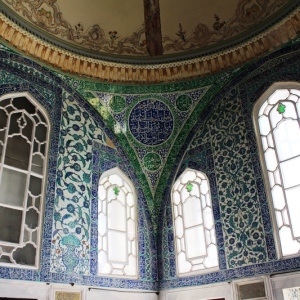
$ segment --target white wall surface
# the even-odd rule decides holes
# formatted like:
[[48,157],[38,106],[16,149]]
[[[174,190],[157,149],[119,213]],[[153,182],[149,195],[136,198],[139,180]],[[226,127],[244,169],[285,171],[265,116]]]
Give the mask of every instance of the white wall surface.
[[232,290],[231,283],[224,282],[226,283],[208,285],[200,286],[201,287],[188,288],[169,290],[160,292],[158,300],[195,300],[223,298],[226,300],[233,300],[233,295]]
[[81,292],[81,300],[157,300],[158,298],[155,292],[131,291],[127,291],[121,290],[117,291],[96,289],[83,286],[74,285],[73,287],[67,284],[51,284],[47,285],[46,283],[18,281],[16,280],[0,280],[0,297],[27,299],[50,300],[55,300],[55,291],[72,292]]
[[155,292],[142,292],[122,291],[118,291],[100,290],[96,290],[92,289],[86,293],[86,300],[138,300],[157,300],[158,298]]
[[[69,292],[80,292],[82,296],[82,300],[165,300],[202,300],[222,298],[226,300],[238,300],[235,292],[235,288],[237,284],[254,281],[263,277],[253,277],[248,279],[236,280],[235,281],[187,288],[183,288],[161,291],[158,296],[154,293],[149,292],[125,290],[105,290],[100,288],[91,288],[84,286],[73,286],[65,284],[53,284],[47,285],[46,283],[34,282],[27,282],[19,280],[6,280],[0,279],[0,297],[28,299],[28,298],[42,300],[54,300],[55,290]],[[265,281],[266,293],[268,300],[284,300],[282,290],[286,288],[296,287],[300,287],[300,271],[298,272],[270,276],[263,276]]]
[[271,276],[271,282],[273,293],[273,295],[274,299],[279,300],[283,300],[283,294],[282,289],[296,287],[300,287],[300,272],[296,272],[294,273],[275,275]]
[[50,286],[46,285],[46,283],[27,282],[7,280],[1,280],[0,283],[0,297],[15,298],[28,298],[42,300],[48,300],[50,295]]

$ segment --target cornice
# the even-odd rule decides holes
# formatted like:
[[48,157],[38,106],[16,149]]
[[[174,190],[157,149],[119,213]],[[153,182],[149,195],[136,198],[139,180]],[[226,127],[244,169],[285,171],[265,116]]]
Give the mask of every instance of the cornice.
[[2,14],[0,14],[0,36],[18,50],[33,58],[44,62],[62,71],[106,82],[123,83],[138,83],[143,84],[171,82],[186,80],[201,76],[205,76],[234,67],[241,65],[246,62],[259,57],[273,50],[283,44],[296,37],[300,29],[300,8],[297,8],[288,16],[272,27],[251,39],[232,48],[209,55],[205,55],[197,58],[161,64],[132,64],[111,62],[79,55],[53,45],[39,38],[25,30]]

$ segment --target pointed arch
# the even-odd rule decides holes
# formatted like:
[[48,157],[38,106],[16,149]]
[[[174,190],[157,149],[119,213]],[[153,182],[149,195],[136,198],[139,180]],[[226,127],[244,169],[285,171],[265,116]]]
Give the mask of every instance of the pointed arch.
[[38,268],[40,248],[45,184],[47,169],[46,171],[50,129],[50,124],[49,117],[44,109],[32,95],[27,92],[6,94],[0,97],[0,229],[0,265],[32,268]]
[[104,276],[112,276],[130,278],[138,278],[138,270],[137,266],[138,260],[138,254],[137,247],[138,243],[137,236],[137,195],[134,186],[129,178],[118,168],[113,168],[103,173],[99,180],[98,193],[98,274]]
[[300,204],[299,200],[300,188],[300,99],[300,84],[293,82],[286,82],[284,83],[275,83],[259,98],[254,107],[253,116],[260,157],[272,218],[277,249],[279,257],[285,257],[300,254]]
[[194,275],[214,271],[219,269],[218,255],[212,207],[209,181],[206,175],[199,171],[187,168],[180,176],[173,185],[171,193],[173,216],[175,243],[177,262],[177,272],[178,276]]

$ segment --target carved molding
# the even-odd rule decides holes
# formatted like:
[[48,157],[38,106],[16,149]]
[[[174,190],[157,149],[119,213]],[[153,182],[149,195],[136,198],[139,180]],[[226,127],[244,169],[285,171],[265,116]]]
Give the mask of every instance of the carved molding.
[[74,54],[54,46],[34,36],[17,25],[2,14],[0,14],[0,36],[18,50],[36,59],[44,62],[62,71],[107,82],[130,83],[155,83],[172,82],[190,79],[201,76],[210,75],[217,72],[241,65],[246,62],[256,58],[279,47],[281,45],[296,37],[300,29],[300,7],[287,17],[268,30],[245,43],[239,45],[233,48],[210,55],[189,60],[185,60],[163,64],[149,64],[145,65],[117,63],[94,59]]

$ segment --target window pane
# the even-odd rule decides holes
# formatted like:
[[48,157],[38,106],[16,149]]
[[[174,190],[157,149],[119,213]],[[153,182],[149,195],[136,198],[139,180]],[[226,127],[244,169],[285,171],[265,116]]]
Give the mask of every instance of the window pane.
[[[29,159],[30,155],[30,146],[26,141],[25,139],[20,136],[14,136],[10,138],[8,138],[7,143],[5,157],[4,164],[20,169],[24,170],[28,170]],[[15,146],[18,145],[17,147]]]
[[278,128],[274,130],[274,134],[276,143],[276,147],[277,151],[280,161],[293,157],[300,154],[300,134],[299,125],[298,121],[292,120],[286,120],[280,124]]
[[197,199],[196,197],[192,197],[192,198],[187,199],[183,206],[183,215],[185,226],[186,228],[200,224],[202,224],[203,220],[202,219],[202,213],[201,206],[199,198]]
[[99,180],[98,195],[98,269],[98,273],[111,276],[126,277],[137,277],[137,259],[136,255],[137,251],[136,208],[136,195],[130,180],[118,168],[107,171],[103,174]]
[[26,212],[26,216],[25,223],[30,229],[35,229],[38,225],[38,221],[39,215],[36,210],[32,209],[30,209]]
[[185,230],[185,234],[187,251],[187,257],[188,259],[195,258],[201,256],[205,256],[206,254],[206,244],[203,226],[198,226],[196,227],[190,228]]
[[32,162],[31,171],[36,173],[41,174],[43,173],[43,168],[44,162],[43,158],[39,155],[38,154],[34,154],[32,157]]
[[30,114],[34,114],[36,110],[35,106],[25,97],[16,97],[18,98],[14,98],[12,102],[13,106],[19,110],[25,110]]
[[43,124],[38,124],[36,128],[35,137],[38,142],[42,143],[46,141],[47,131],[47,127]]
[[126,215],[125,206],[123,206],[120,202],[116,201],[115,201],[108,203],[108,228],[122,231],[126,231],[126,224],[127,220],[126,219]]
[[[3,168],[2,179],[1,177],[0,196],[0,203],[12,205],[21,207],[23,206],[24,196],[26,186],[27,174],[22,173],[14,170],[6,169],[8,168]],[[12,187],[13,184],[13,189]]]
[[21,230],[22,215],[22,211],[3,207],[0,206],[0,241],[2,241],[14,243],[19,243],[20,236]]
[[294,186],[300,184],[300,178],[299,174],[300,166],[300,157],[297,157],[297,158],[281,163],[280,165],[282,173],[284,185],[285,188],[289,188]]
[[180,176],[174,184],[172,190],[172,199],[174,226],[174,230],[177,258],[178,274],[181,275],[197,274],[205,272],[209,269],[218,267],[218,256],[211,203],[209,183],[207,177],[199,171],[188,169]]
[[[275,214],[277,229],[281,246],[281,254],[285,256],[299,253],[300,249],[300,243],[293,239],[300,236],[300,207],[299,203],[300,183],[300,178],[299,174],[300,166],[300,138],[299,115],[298,111],[300,102],[299,97],[300,91],[293,89],[281,89],[274,92],[269,99],[263,100],[258,102],[259,107],[259,115],[256,121],[260,129],[261,138],[264,155],[265,164],[268,172],[265,172],[266,178],[271,191],[271,205],[275,210]],[[266,129],[268,119],[271,125],[267,140],[264,135],[269,129]],[[261,121],[262,115],[264,112],[264,121]]]
[[27,245],[22,248],[17,248],[17,249],[13,254],[13,258],[18,264],[25,265],[33,266],[35,265],[36,249],[32,244],[25,244]]
[[[0,101],[0,155],[2,152],[3,163],[0,167],[0,246],[3,250],[7,242],[18,244],[9,251],[13,257],[8,259],[11,264],[17,264],[28,265],[37,267],[37,263],[36,256],[38,252],[40,240],[39,238],[41,231],[38,225],[41,221],[41,217],[40,211],[43,204],[43,197],[42,192],[43,188],[45,163],[46,159],[45,155],[47,148],[47,140],[48,120],[39,110],[39,106],[37,102],[19,94],[15,97],[10,95],[9,98]],[[5,262],[5,257],[1,256],[1,262]],[[34,147],[36,155],[32,155]]]
[[300,191],[300,186],[297,186],[297,187],[290,189],[286,191],[287,201],[288,207],[291,223],[294,238],[300,238],[300,216],[299,218],[300,210],[300,203],[299,199]]
[[126,235],[125,233],[109,230],[108,233],[108,253],[109,253],[108,257],[110,261],[119,262],[123,262],[123,263],[127,262],[127,244]]
[[39,196],[41,193],[42,183],[42,179],[34,176],[30,176],[30,180],[29,189],[30,193],[34,196]]

